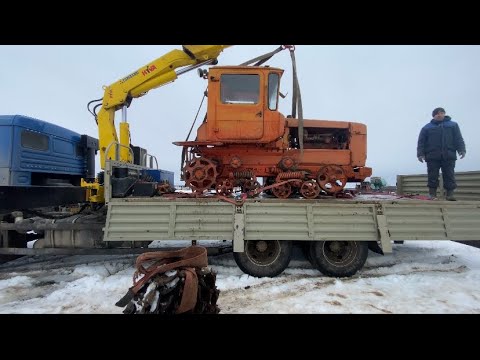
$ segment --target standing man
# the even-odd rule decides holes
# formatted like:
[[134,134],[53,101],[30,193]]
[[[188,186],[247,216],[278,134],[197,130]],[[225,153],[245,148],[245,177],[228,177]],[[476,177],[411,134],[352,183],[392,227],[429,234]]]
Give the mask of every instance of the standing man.
[[432,114],[433,119],[421,129],[418,140],[417,153],[418,160],[423,163],[426,159],[427,165],[429,195],[431,199],[436,199],[439,180],[439,170],[442,169],[443,182],[446,193],[446,200],[452,201],[456,200],[453,193],[456,186],[454,169],[457,158],[456,151],[462,160],[465,156],[467,150],[459,127],[457,123],[451,120],[451,116],[446,116],[445,110],[439,107],[433,110]]

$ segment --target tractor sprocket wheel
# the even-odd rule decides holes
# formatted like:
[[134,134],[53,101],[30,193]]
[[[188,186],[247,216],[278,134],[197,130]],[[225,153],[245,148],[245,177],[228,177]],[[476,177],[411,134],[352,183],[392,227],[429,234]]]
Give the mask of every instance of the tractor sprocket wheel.
[[[242,191],[245,193],[253,192],[259,188],[260,188],[260,186],[259,182],[255,180],[247,179],[242,185]],[[257,193],[256,195],[258,195]]]
[[199,193],[203,193],[204,191],[209,189],[215,184],[218,173],[215,164],[210,160],[202,157],[193,159],[186,165],[184,169],[185,179],[186,186],[190,187],[194,192]]
[[303,197],[307,199],[313,199],[317,197],[320,193],[321,189],[319,185],[314,181],[313,180],[310,180],[303,182],[302,186],[301,184],[300,192]]
[[324,191],[329,194],[335,194],[341,191],[345,186],[347,182],[347,177],[345,173],[341,167],[334,165],[328,165],[320,169],[317,178],[317,182],[320,187]]
[[231,194],[232,193],[234,188],[233,181],[229,179],[223,179],[221,182],[217,183],[216,188],[217,194],[226,196]]
[[292,188],[289,182],[284,184],[280,185],[272,188],[272,193],[278,198],[284,199],[288,198],[291,194],[292,192]]
[[288,157],[283,157],[280,161],[278,165],[282,170],[287,171],[291,170],[292,169],[296,166],[296,163],[294,159],[290,157],[286,156]]

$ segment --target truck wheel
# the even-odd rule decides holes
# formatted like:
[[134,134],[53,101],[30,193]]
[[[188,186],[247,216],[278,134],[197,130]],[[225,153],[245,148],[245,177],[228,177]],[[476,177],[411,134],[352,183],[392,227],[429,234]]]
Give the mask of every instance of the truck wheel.
[[290,262],[292,250],[292,245],[291,241],[280,241],[276,240],[272,241],[262,241],[264,240],[254,241],[250,240],[245,242],[245,252],[234,252],[234,258],[239,268],[245,273],[255,277],[274,277],[283,272]]
[[346,277],[353,276],[356,272],[362,268],[366,261],[368,254],[368,242],[364,241],[311,241],[310,254],[312,262],[312,265],[325,275],[332,277]]

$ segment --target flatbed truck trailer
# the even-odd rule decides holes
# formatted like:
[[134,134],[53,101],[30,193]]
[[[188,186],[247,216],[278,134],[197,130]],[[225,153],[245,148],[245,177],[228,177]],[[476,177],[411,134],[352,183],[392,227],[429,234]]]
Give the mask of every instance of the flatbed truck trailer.
[[[369,249],[381,253],[392,253],[392,241],[419,240],[442,240],[471,241],[480,240],[480,201],[437,201],[406,199],[386,200],[328,199],[276,199],[258,198],[239,201],[227,201],[217,198],[192,198],[138,197],[112,198],[110,188],[105,186],[106,206],[98,211],[77,214],[63,219],[44,219],[40,221],[25,219],[0,224],[2,239],[0,254],[20,255],[82,253],[86,254],[95,251],[107,254],[119,253],[127,246],[132,247],[124,251],[140,252],[153,250],[146,245],[155,240],[217,240],[224,245],[224,240],[231,241],[235,260],[242,271],[253,276],[277,276],[287,267],[291,256],[293,243],[301,244],[312,265],[326,275],[340,277],[353,275],[365,264]],[[30,250],[12,241],[12,235],[34,231],[43,236]],[[113,166],[120,164],[109,160],[105,184],[109,184],[108,178]]]

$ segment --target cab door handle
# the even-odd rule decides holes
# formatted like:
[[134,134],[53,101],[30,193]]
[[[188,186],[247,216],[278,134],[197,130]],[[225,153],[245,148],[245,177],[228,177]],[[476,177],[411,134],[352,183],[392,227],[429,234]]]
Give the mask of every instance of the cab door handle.
[[258,117],[262,117],[262,111],[259,111],[258,114],[257,112],[255,116]]

